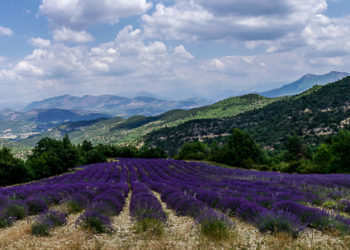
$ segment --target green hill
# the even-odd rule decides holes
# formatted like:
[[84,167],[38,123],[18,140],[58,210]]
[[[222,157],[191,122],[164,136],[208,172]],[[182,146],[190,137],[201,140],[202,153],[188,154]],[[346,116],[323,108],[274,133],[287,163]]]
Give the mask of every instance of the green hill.
[[181,145],[185,142],[197,140],[208,141],[213,138],[217,138],[223,140],[235,127],[240,128],[248,132],[257,142],[266,147],[273,148],[277,148],[286,141],[289,136],[296,134],[304,137],[306,141],[312,144],[318,143],[329,135],[334,134],[341,128],[348,127],[350,120],[350,76],[341,80],[321,87],[316,86],[301,94],[291,97],[286,97],[258,109],[253,109],[235,116],[210,119],[195,119],[171,128],[163,128],[152,132],[145,137],[145,144],[158,146],[174,154]]
[[101,143],[107,143],[130,144],[139,145],[143,143],[143,137],[153,131],[163,128],[170,128],[195,119],[213,119],[229,117],[251,110],[258,109],[276,101],[280,99],[267,98],[254,94],[244,95],[244,96],[229,98],[211,105],[188,110],[184,110],[180,109],[169,111],[157,116],[148,117],[142,116],[135,116],[127,119],[117,118],[95,121],[90,124],[84,123],[71,123],[62,125],[52,130],[48,133],[39,136],[35,136],[21,141],[24,145],[34,146],[40,138],[47,136],[58,139],[67,133],[74,143],[79,143],[86,139],[91,140],[94,144]]

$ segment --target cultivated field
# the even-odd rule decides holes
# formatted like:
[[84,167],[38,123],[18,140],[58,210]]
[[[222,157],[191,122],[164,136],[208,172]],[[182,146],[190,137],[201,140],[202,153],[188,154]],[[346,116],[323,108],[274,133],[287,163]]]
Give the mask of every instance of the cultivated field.
[[79,167],[75,172],[27,184],[0,189],[0,249],[6,249],[350,249],[350,175],[296,175],[223,168],[202,163],[167,160],[120,159],[114,162]]

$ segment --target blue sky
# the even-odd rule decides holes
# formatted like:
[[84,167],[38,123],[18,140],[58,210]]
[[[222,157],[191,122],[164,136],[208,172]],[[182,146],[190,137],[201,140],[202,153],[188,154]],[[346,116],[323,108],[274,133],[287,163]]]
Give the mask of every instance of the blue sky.
[[243,91],[260,91],[270,89],[295,80],[307,73],[323,74],[333,70],[340,71],[350,71],[350,1],[346,0],[159,0],[25,0],[1,0],[0,7],[0,103],[13,102],[26,102],[63,94],[84,95],[114,94],[147,91],[166,98],[181,99],[195,97],[213,98],[225,95],[235,95]]

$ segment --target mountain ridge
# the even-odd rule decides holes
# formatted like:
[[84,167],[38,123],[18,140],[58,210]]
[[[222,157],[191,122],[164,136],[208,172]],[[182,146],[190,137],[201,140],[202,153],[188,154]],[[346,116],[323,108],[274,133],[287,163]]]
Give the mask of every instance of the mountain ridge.
[[250,134],[257,142],[266,148],[272,149],[279,148],[279,150],[289,137],[295,134],[303,137],[306,141],[312,145],[318,144],[328,136],[335,134],[341,129],[350,127],[350,76],[336,82],[327,84],[323,86],[316,86],[300,94],[290,97],[284,97],[277,101],[255,110],[251,110],[231,117],[224,118],[193,120],[183,123],[171,128],[162,128],[156,131],[153,131],[145,136],[144,140],[147,145],[160,147],[167,150],[171,155],[175,154],[177,150],[183,143],[197,140],[206,141],[210,141],[215,138],[223,140],[231,133],[233,128],[239,128],[244,130]]
[[136,115],[144,115],[151,116],[160,114],[169,110],[178,108],[187,109],[200,106],[201,104],[201,100],[191,99],[180,101],[172,101],[160,99],[149,96],[138,96],[130,98],[114,95],[98,95],[100,96],[86,95],[80,97],[68,95],[63,95],[32,102],[25,107],[24,111],[35,109],[55,109],[76,110],[80,110],[103,113],[115,116],[130,117]]
[[299,79],[298,80],[288,84],[284,85],[279,88],[277,88],[260,93],[262,95],[266,97],[278,97],[290,95],[294,95],[299,94],[311,88],[312,86],[317,85],[322,85],[339,80],[340,80],[345,77],[350,76],[350,74],[346,72],[342,72],[332,71],[330,72],[322,75],[310,74],[310,73],[303,76]]

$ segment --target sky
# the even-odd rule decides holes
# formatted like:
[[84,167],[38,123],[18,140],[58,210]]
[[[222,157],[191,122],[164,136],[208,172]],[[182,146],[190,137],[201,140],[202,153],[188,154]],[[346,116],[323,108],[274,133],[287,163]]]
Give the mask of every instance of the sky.
[[93,95],[127,93],[146,91],[164,98],[183,99],[192,97],[211,98],[218,98],[223,95],[236,95],[245,91],[259,91],[268,90],[296,80],[306,73],[323,74],[334,71],[350,72],[350,0],[344,0],[98,0],[0,0],[0,103],[27,102],[65,94],[80,96],[88,94]]

